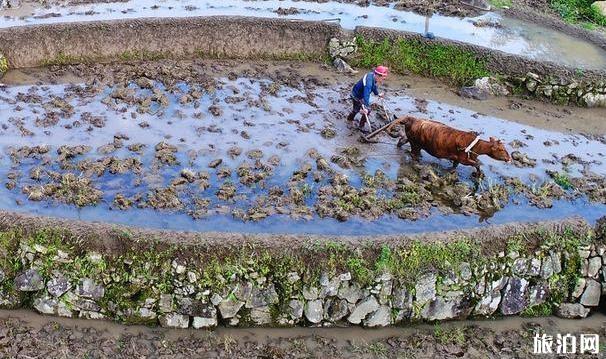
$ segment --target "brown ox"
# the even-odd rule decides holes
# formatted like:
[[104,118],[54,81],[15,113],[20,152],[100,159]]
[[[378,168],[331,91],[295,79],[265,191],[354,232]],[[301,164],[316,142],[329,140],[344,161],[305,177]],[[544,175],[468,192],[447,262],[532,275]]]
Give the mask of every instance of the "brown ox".
[[479,176],[481,174],[480,165],[478,158],[479,155],[487,155],[494,159],[502,161],[511,162],[511,158],[502,141],[491,137],[489,141],[480,140],[477,133],[459,130],[436,121],[420,119],[410,116],[404,116],[393,121],[392,126],[401,123],[405,126],[406,139],[401,138],[398,144],[398,148],[409,141],[413,160],[418,161],[420,157],[420,153],[421,149],[438,158],[447,159],[453,161],[453,170],[459,163],[466,165],[475,167]]

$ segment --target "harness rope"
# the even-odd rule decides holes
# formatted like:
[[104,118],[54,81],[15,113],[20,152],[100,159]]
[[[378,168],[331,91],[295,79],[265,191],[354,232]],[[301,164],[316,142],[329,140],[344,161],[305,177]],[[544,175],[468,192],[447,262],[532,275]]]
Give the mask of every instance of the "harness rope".
[[470,157],[470,153],[472,153],[476,155],[479,155],[471,150],[479,141],[481,136],[477,136],[464,150],[464,151],[467,155],[468,159]]

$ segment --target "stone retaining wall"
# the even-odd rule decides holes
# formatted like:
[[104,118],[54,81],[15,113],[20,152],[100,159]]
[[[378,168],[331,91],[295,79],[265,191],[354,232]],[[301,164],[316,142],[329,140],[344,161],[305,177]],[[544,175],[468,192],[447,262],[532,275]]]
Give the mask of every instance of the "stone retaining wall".
[[342,237],[278,235],[255,235],[150,231],[121,226],[50,219],[0,212],[0,306],[6,308],[31,308],[44,314],[95,319],[109,319],[129,323],[142,323],[181,328],[208,328],[220,325],[241,326],[264,325],[304,325],[308,326],[359,325],[375,327],[415,322],[507,315],[547,315],[553,313],[565,317],[583,317],[599,305],[606,271],[606,250],[603,225],[594,231],[581,219],[571,219],[558,222],[506,225],[474,230],[404,236]]
[[6,56],[10,68],[34,67],[57,63],[92,62],[110,60],[207,57],[252,58],[321,58],[325,53],[329,39],[341,33],[341,27],[336,23],[225,16],[206,17],[121,20],[38,25],[0,29],[0,52]]

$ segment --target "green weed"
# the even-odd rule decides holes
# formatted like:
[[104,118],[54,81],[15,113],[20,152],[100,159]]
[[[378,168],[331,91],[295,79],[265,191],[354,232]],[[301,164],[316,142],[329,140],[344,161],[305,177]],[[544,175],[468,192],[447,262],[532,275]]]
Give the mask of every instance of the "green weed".
[[463,50],[454,46],[430,43],[426,43],[419,40],[401,39],[394,41],[385,40],[379,41],[366,40],[361,37],[357,37],[360,56],[353,60],[355,66],[370,67],[382,64],[389,65],[396,73],[404,73],[411,72],[423,75],[447,79],[459,85],[470,84],[475,79],[489,75],[485,65],[485,61],[469,51]]

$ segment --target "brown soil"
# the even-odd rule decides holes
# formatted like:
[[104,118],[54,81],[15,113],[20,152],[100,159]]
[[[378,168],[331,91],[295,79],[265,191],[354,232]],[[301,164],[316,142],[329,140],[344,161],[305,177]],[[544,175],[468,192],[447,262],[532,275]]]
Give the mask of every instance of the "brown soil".
[[[550,317],[542,318],[510,318],[493,321],[476,321],[444,323],[438,326],[419,325],[408,328],[395,328],[372,330],[353,328],[234,329],[220,328],[213,332],[190,330],[173,330],[135,326],[125,326],[107,322],[45,317],[25,311],[0,311],[0,356],[14,358],[41,358],[46,357],[69,358],[104,358],[108,357],[127,358],[155,357],[170,358],[399,358],[453,358],[457,357],[476,358],[501,358],[505,357],[534,358],[533,341],[535,333],[545,333],[554,337],[554,349],[557,334],[572,334],[578,338],[581,334],[597,334],[602,338],[606,332],[606,318],[600,313],[583,320],[564,320]],[[575,358],[593,356],[575,354]]]

